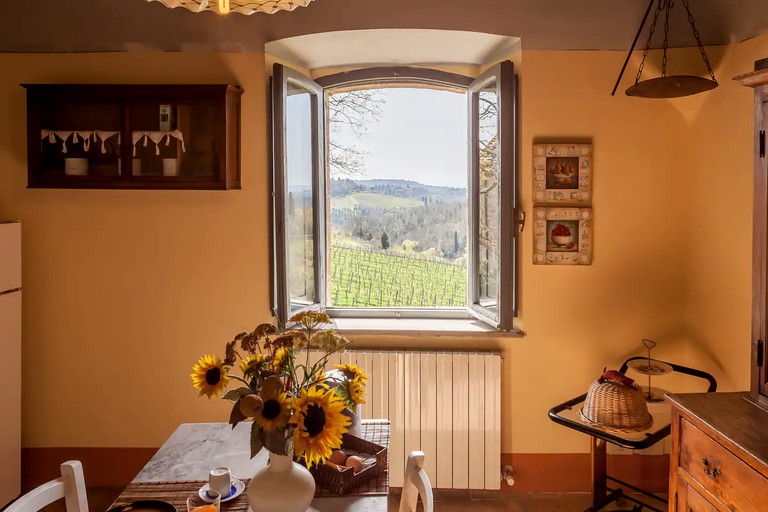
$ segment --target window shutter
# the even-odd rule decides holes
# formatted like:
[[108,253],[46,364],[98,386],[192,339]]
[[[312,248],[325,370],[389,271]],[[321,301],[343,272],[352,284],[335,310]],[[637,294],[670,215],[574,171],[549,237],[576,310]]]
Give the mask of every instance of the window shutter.
[[272,85],[273,233],[273,311],[279,322],[283,324],[296,312],[312,307],[325,307],[325,247],[326,233],[325,210],[324,117],[323,91],[319,85],[296,71],[276,63],[273,69]]
[[468,88],[469,116],[468,130],[470,171],[469,231],[470,235],[468,276],[468,307],[475,316],[501,330],[512,330],[513,319],[517,314],[517,278],[519,239],[518,217],[519,213],[517,159],[517,80],[512,62],[505,61],[490,68],[475,80]]

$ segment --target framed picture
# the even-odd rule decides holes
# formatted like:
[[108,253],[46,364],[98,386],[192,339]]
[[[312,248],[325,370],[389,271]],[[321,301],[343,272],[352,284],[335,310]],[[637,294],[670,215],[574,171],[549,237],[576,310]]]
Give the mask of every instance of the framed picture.
[[590,265],[592,260],[592,208],[540,207],[535,207],[534,212],[534,264]]
[[548,202],[553,203],[588,203],[592,196],[592,144],[535,144],[533,153],[534,181],[534,191],[533,196],[536,203]]

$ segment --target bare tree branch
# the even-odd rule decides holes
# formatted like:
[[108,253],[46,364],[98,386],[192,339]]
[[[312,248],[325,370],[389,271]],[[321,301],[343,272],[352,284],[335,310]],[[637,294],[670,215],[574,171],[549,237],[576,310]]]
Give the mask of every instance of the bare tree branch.
[[[347,129],[357,138],[365,137],[370,124],[380,119],[382,112],[382,106],[385,100],[381,91],[377,89],[362,89],[329,94],[328,99],[328,109],[329,131],[338,133],[342,130]],[[331,175],[359,175],[365,171],[365,152],[353,145],[343,145],[329,137],[329,163]]]

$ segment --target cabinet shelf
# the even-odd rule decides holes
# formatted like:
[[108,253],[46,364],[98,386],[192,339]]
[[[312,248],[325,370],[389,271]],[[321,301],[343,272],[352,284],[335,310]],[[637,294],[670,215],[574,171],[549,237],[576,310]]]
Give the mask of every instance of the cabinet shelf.
[[240,189],[239,156],[241,88],[231,85],[124,85],[30,84],[23,86],[27,91],[28,167],[28,187],[33,188],[209,189]]

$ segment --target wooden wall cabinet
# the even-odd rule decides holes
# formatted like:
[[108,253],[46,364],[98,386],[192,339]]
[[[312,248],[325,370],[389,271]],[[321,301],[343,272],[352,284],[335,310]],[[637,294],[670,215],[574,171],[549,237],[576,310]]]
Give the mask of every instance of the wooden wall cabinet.
[[240,87],[229,85],[64,85],[35,84],[22,86],[27,90],[28,187],[33,188],[122,188],[145,189],[227,189],[240,188]]
[[768,158],[766,154],[766,132],[768,132],[768,59],[755,62],[755,71],[735,77],[742,85],[753,88],[755,92],[754,162],[753,272],[751,395],[753,400],[764,407],[768,407],[768,350],[766,350],[766,334],[768,330],[768,192]]

